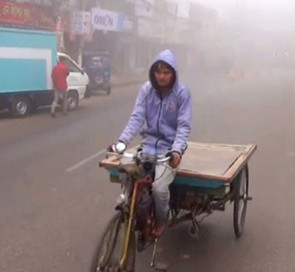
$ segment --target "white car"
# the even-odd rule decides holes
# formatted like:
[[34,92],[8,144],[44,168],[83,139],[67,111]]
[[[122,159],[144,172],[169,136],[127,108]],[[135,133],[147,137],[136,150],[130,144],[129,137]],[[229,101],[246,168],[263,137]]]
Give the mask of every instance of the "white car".
[[58,52],[58,57],[59,61],[64,61],[67,65],[70,71],[70,73],[68,77],[67,76],[68,92],[68,106],[70,110],[77,108],[79,104],[79,100],[85,98],[88,82],[89,84],[89,78],[86,72],[69,56],[63,53]]

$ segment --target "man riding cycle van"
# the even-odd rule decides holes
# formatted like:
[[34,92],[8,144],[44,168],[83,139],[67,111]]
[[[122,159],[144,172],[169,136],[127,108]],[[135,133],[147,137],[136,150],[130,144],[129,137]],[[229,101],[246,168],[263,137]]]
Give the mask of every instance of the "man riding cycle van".
[[152,156],[163,157],[171,153],[171,160],[164,164],[156,165],[154,181],[152,187],[153,196],[155,201],[156,213],[156,226],[154,235],[159,237],[165,230],[167,225],[168,217],[170,193],[169,192],[169,186],[175,177],[176,169],[179,165],[183,154],[187,147],[187,141],[191,130],[192,110],[192,104],[190,92],[187,88],[178,81],[178,76],[177,65],[175,57],[170,50],[165,50],[158,55],[151,66],[149,73],[149,81],[143,84],[138,94],[132,114],[125,128],[119,137],[118,142],[113,148],[115,152],[122,153],[138,133],[142,136],[141,147],[143,154],[147,154]]

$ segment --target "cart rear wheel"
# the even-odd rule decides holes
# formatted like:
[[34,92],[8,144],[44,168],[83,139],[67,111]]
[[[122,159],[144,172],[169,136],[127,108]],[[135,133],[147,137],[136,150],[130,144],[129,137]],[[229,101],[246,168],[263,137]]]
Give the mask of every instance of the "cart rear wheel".
[[130,242],[129,247],[127,258],[126,266],[124,270],[120,270],[119,265],[120,260],[122,256],[123,243],[126,230],[127,223],[121,211],[115,214],[115,215],[109,223],[104,232],[101,238],[92,260],[91,268],[90,272],[104,271],[105,272],[134,272],[135,264],[135,237],[134,232],[131,232]]
[[248,166],[246,165],[241,171],[237,177],[234,188],[235,191],[234,196],[234,229],[236,237],[238,238],[242,235],[244,227],[245,220],[246,214],[248,197],[249,183],[248,170]]

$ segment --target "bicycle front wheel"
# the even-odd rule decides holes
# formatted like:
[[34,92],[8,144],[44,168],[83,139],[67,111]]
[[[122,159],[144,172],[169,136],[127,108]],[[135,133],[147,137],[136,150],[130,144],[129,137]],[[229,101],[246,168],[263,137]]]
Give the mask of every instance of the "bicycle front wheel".
[[123,250],[124,240],[127,227],[127,223],[122,212],[117,212],[110,221],[105,230],[99,242],[92,259],[91,268],[90,272],[96,272],[100,271],[109,272],[135,272],[135,236],[134,232],[131,232],[127,258],[124,268],[120,270],[120,261],[122,256]]

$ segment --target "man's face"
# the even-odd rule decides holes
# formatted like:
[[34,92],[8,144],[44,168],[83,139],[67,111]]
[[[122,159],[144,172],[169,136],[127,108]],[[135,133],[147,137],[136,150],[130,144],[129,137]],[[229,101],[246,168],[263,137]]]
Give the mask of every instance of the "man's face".
[[169,86],[171,82],[173,77],[173,73],[172,70],[162,65],[160,65],[156,68],[155,73],[155,78],[157,82],[158,86],[164,88]]

